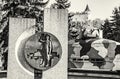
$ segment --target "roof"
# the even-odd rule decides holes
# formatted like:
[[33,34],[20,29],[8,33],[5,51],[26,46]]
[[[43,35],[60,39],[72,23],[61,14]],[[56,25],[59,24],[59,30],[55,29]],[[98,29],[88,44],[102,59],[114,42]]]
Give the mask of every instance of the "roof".
[[84,12],[86,12],[90,11],[88,4],[87,6],[86,4],[86,8]]

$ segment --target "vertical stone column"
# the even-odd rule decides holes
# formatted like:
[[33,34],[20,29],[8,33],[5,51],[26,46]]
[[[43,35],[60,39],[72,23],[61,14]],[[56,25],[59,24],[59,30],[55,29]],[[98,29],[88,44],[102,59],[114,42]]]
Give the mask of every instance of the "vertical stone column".
[[99,38],[103,38],[103,30],[99,30]]
[[[35,26],[35,19],[30,19],[16,18],[10,18],[9,21],[9,44],[8,59],[8,68],[7,75],[7,79],[34,79],[34,76],[31,76],[29,73],[25,72],[23,68],[21,67],[20,66],[17,61],[16,59],[15,50],[16,42],[20,35],[27,29],[33,26],[34,24]],[[34,29],[32,33],[31,31],[31,35],[33,32],[35,35],[35,33]]]
[[57,38],[60,42],[62,49],[62,56],[60,60],[57,65],[56,65],[52,68],[48,70],[43,72],[43,79],[67,79],[67,72],[68,56],[68,11],[64,9],[45,9],[44,14],[44,32],[48,32],[52,34],[57,37]]

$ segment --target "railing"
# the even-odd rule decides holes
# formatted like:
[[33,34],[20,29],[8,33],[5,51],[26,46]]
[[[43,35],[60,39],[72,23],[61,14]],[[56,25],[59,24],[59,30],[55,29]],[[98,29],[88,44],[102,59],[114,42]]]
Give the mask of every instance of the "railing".
[[120,71],[103,71],[89,70],[84,70],[73,68],[69,69],[68,70],[68,75],[69,79],[73,79],[71,78],[78,79],[78,78],[81,79],[79,78],[88,79],[120,79]]
[[7,71],[0,71],[0,79],[7,78]]
[[[69,69],[68,70],[68,79],[70,79],[74,77],[74,79],[82,78],[80,77],[84,78],[85,77],[88,77],[88,79],[95,79],[93,78],[97,79],[101,78],[99,79],[120,79],[120,71],[103,71],[89,70],[84,70],[73,68]],[[1,71],[0,74],[0,79],[7,79],[7,71]],[[76,78],[76,77],[77,77],[78,78]],[[85,79],[86,79],[87,78],[85,78]]]

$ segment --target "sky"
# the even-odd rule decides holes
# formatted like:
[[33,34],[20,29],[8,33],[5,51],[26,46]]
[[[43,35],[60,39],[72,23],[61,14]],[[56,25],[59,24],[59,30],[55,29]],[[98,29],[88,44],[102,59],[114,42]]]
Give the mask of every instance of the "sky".
[[[89,19],[93,19],[91,20],[98,18],[102,19],[100,20],[105,20],[107,17],[109,20],[111,15],[112,17],[112,12],[116,6],[117,7],[120,6],[120,0],[69,0],[71,3],[71,5],[69,9],[67,9],[71,12],[81,12],[85,10],[87,3],[91,11],[90,12]],[[47,5],[49,5],[55,2],[55,0],[50,0],[49,4]]]

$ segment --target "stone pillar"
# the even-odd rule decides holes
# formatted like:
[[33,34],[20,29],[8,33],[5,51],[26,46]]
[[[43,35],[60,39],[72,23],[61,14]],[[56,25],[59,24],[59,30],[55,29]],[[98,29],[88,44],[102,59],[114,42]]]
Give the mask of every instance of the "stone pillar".
[[103,30],[99,30],[99,38],[103,38]]
[[43,79],[67,79],[67,69],[68,65],[67,67],[68,61],[68,11],[64,9],[45,9],[44,14],[44,32],[48,32],[52,34],[57,37],[57,38],[60,42],[62,49],[62,56],[60,60],[57,64],[58,65],[56,65],[52,68],[48,70],[43,72]]
[[[9,43],[8,58],[8,68],[7,75],[7,79],[34,79],[34,76],[31,76],[29,73],[25,72],[23,68],[21,67],[20,66],[16,58],[15,52],[16,42],[21,34],[26,30],[34,25],[35,25],[35,19],[30,19],[16,18],[10,18],[9,21]],[[32,33],[31,31],[31,34],[35,34],[35,30],[34,29]]]

